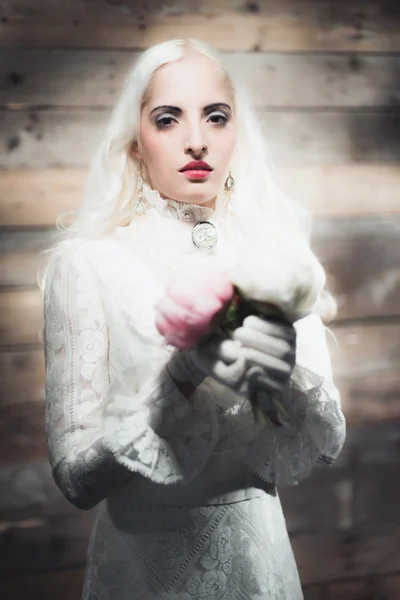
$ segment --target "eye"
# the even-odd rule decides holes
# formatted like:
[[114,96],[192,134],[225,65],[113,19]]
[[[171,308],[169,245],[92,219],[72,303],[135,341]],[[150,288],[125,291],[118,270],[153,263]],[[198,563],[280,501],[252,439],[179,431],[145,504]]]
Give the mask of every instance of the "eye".
[[228,122],[228,118],[226,114],[222,112],[214,112],[209,115],[209,122],[210,120],[213,124],[220,125],[224,125]]
[[159,129],[163,129],[167,128],[171,126],[173,121],[177,122],[175,117],[168,115],[164,115],[162,116],[157,118],[155,122],[157,128]]

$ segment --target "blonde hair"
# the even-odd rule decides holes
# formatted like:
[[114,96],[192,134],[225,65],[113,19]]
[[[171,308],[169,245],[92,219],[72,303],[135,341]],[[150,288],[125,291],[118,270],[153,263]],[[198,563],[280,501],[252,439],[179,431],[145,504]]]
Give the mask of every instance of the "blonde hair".
[[[72,213],[63,213],[57,220],[57,229],[64,232],[64,241],[71,237],[100,238],[113,233],[117,227],[127,225],[133,219],[137,195],[138,165],[130,151],[133,144],[139,141],[141,108],[155,72],[165,64],[183,59],[194,54],[205,56],[218,65],[232,93],[237,126],[237,142],[231,166],[235,182],[234,192],[231,199],[231,205],[245,228],[255,236],[277,236],[278,231],[282,243],[296,244],[303,249],[310,246],[308,240],[311,222],[305,210],[285,197],[275,185],[272,176],[273,164],[266,143],[267,132],[263,133],[254,113],[246,91],[232,73],[224,66],[223,59],[215,50],[200,41],[179,39],[165,42],[154,46],[143,52],[127,75],[121,94],[113,110],[103,139],[93,159],[87,180],[81,205],[75,213],[73,222],[68,225],[64,222],[69,219]],[[44,289],[45,274],[40,287]]]

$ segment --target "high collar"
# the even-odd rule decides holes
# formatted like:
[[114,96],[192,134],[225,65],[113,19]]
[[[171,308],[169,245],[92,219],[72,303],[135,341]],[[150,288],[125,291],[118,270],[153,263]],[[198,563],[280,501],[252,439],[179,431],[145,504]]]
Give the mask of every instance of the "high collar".
[[209,221],[214,220],[220,209],[214,210],[210,208],[189,203],[184,203],[169,199],[165,199],[160,196],[159,192],[144,183],[143,191],[147,205],[155,209],[161,216],[187,222],[196,223],[203,221]]

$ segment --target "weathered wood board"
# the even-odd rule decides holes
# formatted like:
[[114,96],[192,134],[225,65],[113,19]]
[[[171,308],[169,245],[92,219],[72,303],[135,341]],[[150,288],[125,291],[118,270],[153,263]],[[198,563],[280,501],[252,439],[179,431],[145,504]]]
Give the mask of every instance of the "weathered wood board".
[[[400,156],[400,113],[378,109],[374,110],[339,111],[263,111],[259,113],[262,130],[269,144],[271,155],[278,166],[323,166],[335,164],[368,162],[377,163],[397,163]],[[86,167],[94,155],[109,119],[108,111],[81,109],[59,109],[50,110],[26,110],[0,111],[0,169],[72,167]]]
[[[292,542],[303,585],[328,582],[336,580],[367,577],[371,575],[391,575],[400,569],[398,547],[400,535],[400,525],[385,524],[378,527],[366,527],[351,531],[330,530],[317,533],[304,533],[292,535]],[[41,520],[4,524],[0,539],[0,572],[7,575],[23,571],[41,571],[60,568],[72,568],[84,565],[89,535],[94,516],[93,512],[83,512],[73,516],[57,517]]]
[[264,0],[252,2],[239,2],[202,0],[195,4],[178,0],[171,0],[167,6],[159,0],[149,0],[144,3],[126,0],[122,3],[103,0],[96,2],[72,0],[63,5],[41,0],[33,4],[27,0],[14,1],[4,5],[0,27],[0,43],[9,46],[38,46],[134,48],[141,48],[172,38],[197,38],[214,45],[222,50],[261,51],[265,50],[284,51],[398,51],[400,47],[397,3],[390,0],[380,0],[379,4],[371,0],[354,0],[350,3],[343,0]]
[[372,574],[368,577],[351,581],[346,580],[328,584],[305,586],[304,591],[305,600],[393,600],[397,600],[400,596],[400,579],[399,575],[388,576],[384,577],[376,577]]
[[[28,594],[32,600],[53,600],[55,596],[60,600],[80,600],[82,591],[84,572],[84,568],[76,568],[43,572],[3,578],[0,582],[0,595],[8,600],[19,600]],[[400,575],[382,577],[371,577],[350,581],[341,581],[336,583],[311,585],[302,586],[305,600],[371,600],[375,598],[383,598],[387,600],[398,600],[400,593]]]
[[400,556],[397,550],[400,539],[400,527],[388,524],[377,527],[366,527],[360,530],[348,531],[325,531],[315,534],[300,534],[292,536],[292,543],[302,583],[306,585],[311,583],[327,581],[331,582],[338,579],[367,577],[372,574],[376,575],[389,574],[400,570]]
[[31,461],[24,463],[8,464],[0,467],[0,489],[8,492],[0,495],[0,521],[16,521],[28,518],[41,518],[59,515],[76,514],[80,511],[66,500],[54,482],[48,457],[40,461]]
[[[42,300],[36,286],[37,268],[47,260],[39,253],[55,240],[53,228],[58,214],[78,207],[88,165],[102,135],[127,70],[140,49],[172,37],[198,37],[226,52],[225,59],[248,87],[258,111],[284,191],[317,215],[312,245],[325,266],[339,305],[339,320],[332,326],[339,346],[330,341],[334,370],[348,424],[347,440],[339,460],[330,468],[320,468],[298,487],[279,491],[307,600],[398,600],[400,596],[400,487],[397,483],[400,458],[400,284],[400,194],[400,57],[400,5],[393,0],[259,0],[252,2],[199,0],[195,6],[187,0],[116,1],[71,0],[64,4],[46,0],[13,0],[2,4],[0,17],[0,381],[0,597],[16,600],[26,595],[39,600],[79,600],[88,540],[95,511],[82,512],[69,505],[52,481],[44,434],[44,363],[42,343]],[[30,571],[26,581],[19,574]]]
[[60,600],[80,600],[82,592],[84,573],[84,568],[78,568],[74,569],[58,570],[48,572],[25,575],[18,575],[0,579],[0,597],[10,600],[22,600],[26,595],[32,600]]
[[[0,171],[0,227],[54,227],[58,216],[63,212],[76,210],[81,202],[87,169],[65,169],[50,168],[42,170],[38,169],[6,170]],[[391,178],[391,174],[387,173],[387,179]]]
[[[27,461],[41,460],[47,456],[44,429],[44,411],[43,400],[35,402],[35,397],[44,396],[44,373],[43,382],[32,392],[26,385],[26,394],[27,400],[24,404],[10,401],[10,394],[5,398],[1,397],[0,414],[1,418],[0,429],[2,436],[0,442],[0,464],[7,465]],[[336,377],[336,382],[341,393],[343,409],[347,419],[348,425],[366,425],[400,419],[400,406],[399,385],[400,377],[397,371],[391,371],[389,375],[378,373],[367,376],[346,380]],[[25,382],[30,380],[29,374],[25,374]],[[33,371],[31,379],[39,377]],[[22,398],[22,384],[18,386]],[[17,385],[13,382],[10,386],[10,390]]]
[[[333,109],[386,106],[396,108],[400,101],[400,57],[391,55],[317,54],[280,54],[231,52],[223,55],[225,66],[246,86],[254,105],[260,109],[292,109],[296,108]],[[125,79],[139,54],[133,52],[11,48],[0,48],[0,94],[2,106],[20,107],[51,106],[85,108],[96,108],[112,107],[118,98]]]
[[[314,221],[314,229],[311,241],[313,249],[326,270],[328,277],[328,283],[338,303],[338,320],[344,320],[399,315],[400,297],[400,219],[398,215],[388,214],[378,214],[375,218],[333,219],[319,219]],[[32,230],[28,231],[4,229],[0,234],[0,286],[37,286],[38,279],[47,263],[50,254],[42,253],[63,237],[55,230]],[[0,295],[0,303],[7,312],[7,306],[16,316],[16,320],[10,321],[6,312],[0,317],[0,345],[7,343],[17,343],[17,338],[24,343],[33,343],[30,335],[33,330],[25,328],[26,319],[40,319],[39,312],[32,313],[32,317],[26,312],[27,300],[24,294],[28,293],[31,299],[33,311],[41,311],[38,300],[34,301],[34,290],[17,292],[12,290]],[[25,311],[20,322],[18,316],[20,310]],[[18,306],[23,303],[23,309]]]
[[[352,356],[354,348],[350,342],[344,342],[335,357],[335,380],[341,393],[343,408],[349,423],[371,423],[400,418],[400,375],[396,361],[396,340],[392,339],[386,350],[381,350],[385,340],[386,331],[383,326],[379,333],[360,332],[360,328],[353,328],[352,332],[340,333],[339,340],[347,335],[359,337],[361,346],[365,343],[367,351],[363,350],[360,357],[356,354]],[[18,407],[32,404],[40,406],[44,400],[44,363],[43,350],[19,350],[5,351],[0,353],[0,412],[7,407],[13,407],[12,412],[19,412]],[[42,423],[42,414],[36,416]],[[393,335],[398,335],[398,327]],[[4,418],[10,418],[5,413]]]
[[7,346],[26,344],[39,344],[42,340],[43,318],[43,305],[42,296],[39,290],[34,289],[26,291],[12,291],[0,293],[0,345]]
[[35,571],[82,566],[85,562],[88,541],[95,514],[94,510],[86,513],[82,511],[72,515],[56,516],[43,519],[29,519],[18,521],[2,522],[0,533],[0,575],[16,573],[23,571]]
[[4,352],[0,352],[0,408],[9,405],[13,405],[43,403],[45,398],[44,387],[45,366],[44,365],[44,353],[42,348],[38,350],[24,350],[19,348],[15,351],[9,350]]
[[[307,209],[317,218],[354,218],[400,212],[400,168],[395,165],[363,164],[344,164],[337,165],[283,168],[273,170],[274,177],[284,193]],[[55,168],[53,169],[20,169],[0,171],[0,226],[13,228],[24,227],[53,227],[60,214],[78,209],[83,196],[83,190],[87,172],[86,168]],[[2,248],[5,243],[2,236]]]
[[[368,525],[377,525],[388,522],[400,523],[398,508],[400,497],[400,487],[395,483],[400,461],[396,448],[399,438],[398,429],[392,424],[375,424],[365,427],[349,427],[348,439],[340,457],[332,467],[317,467],[309,477],[293,488],[283,488],[279,490],[289,533],[307,533],[337,528],[341,530]],[[47,455],[43,459],[24,463],[6,464],[0,466],[0,488],[8,490],[6,495],[0,497],[0,521],[16,521],[28,518],[43,518],[59,515],[74,514],[80,512],[65,499],[53,481]]]

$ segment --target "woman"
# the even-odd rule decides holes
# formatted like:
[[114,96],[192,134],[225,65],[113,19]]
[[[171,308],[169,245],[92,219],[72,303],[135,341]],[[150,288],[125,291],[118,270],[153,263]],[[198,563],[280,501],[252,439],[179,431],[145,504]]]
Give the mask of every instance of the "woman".
[[[292,325],[284,320],[248,318],[230,340],[212,339],[190,350],[178,350],[165,343],[156,326],[156,307],[165,296],[166,285],[174,278],[205,278],[204,267],[217,263],[232,266],[246,246],[266,237],[297,254],[309,245],[291,205],[277,195],[269,179],[266,154],[261,135],[242,90],[224,70],[213,52],[197,41],[170,41],[145,51],[129,75],[102,144],[92,166],[84,200],[68,238],[55,249],[47,269],[44,287],[47,441],[55,481],[69,501],[83,510],[99,505],[89,548],[83,598],[87,600],[187,600],[207,598],[297,600],[303,597],[276,486],[294,484],[306,476],[317,462],[334,462],[344,442],[345,426],[338,393],[333,384],[321,318],[314,312]],[[267,395],[278,391],[289,417],[288,424],[256,428],[248,398],[250,371],[257,366]]]

